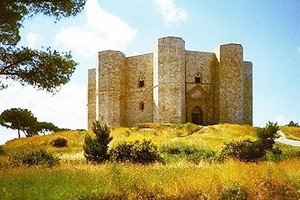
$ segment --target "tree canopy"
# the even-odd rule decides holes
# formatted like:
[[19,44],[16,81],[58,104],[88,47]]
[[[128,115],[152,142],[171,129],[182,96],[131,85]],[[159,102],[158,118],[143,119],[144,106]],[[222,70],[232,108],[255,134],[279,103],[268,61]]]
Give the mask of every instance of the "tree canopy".
[[36,135],[38,135],[39,132],[43,133],[49,131],[55,131],[58,129],[54,124],[47,122],[38,122],[37,118],[35,117],[34,116],[32,112],[26,109],[16,108],[12,108],[2,112],[0,116],[0,125],[4,126],[4,127],[18,130],[18,136],[20,139],[20,130],[24,133],[26,137],[30,137]]
[[57,21],[65,17],[74,16],[80,12],[84,7],[86,0],[66,0],[62,1],[52,0],[1,0],[0,3],[0,89],[6,88],[7,86],[5,79],[9,79],[20,82],[23,85],[31,85],[37,88],[46,90],[53,93],[57,91],[59,87],[68,82],[72,74],[75,70],[76,62],[72,60],[71,52],[65,52],[61,53],[55,50],[51,50],[50,47],[43,50],[34,50],[27,47],[18,47],[17,45],[21,38],[19,32],[25,19],[32,17],[39,13],[55,18]]

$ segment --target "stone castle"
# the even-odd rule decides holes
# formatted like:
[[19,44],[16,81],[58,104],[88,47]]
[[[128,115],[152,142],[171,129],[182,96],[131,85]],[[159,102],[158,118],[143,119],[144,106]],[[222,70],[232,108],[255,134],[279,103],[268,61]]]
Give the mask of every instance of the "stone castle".
[[139,123],[147,122],[166,123],[180,123],[191,122],[204,125],[222,123],[252,124],[252,63],[243,60],[243,47],[239,44],[230,44],[220,45],[213,53],[185,50],[185,41],[178,37],[166,37],[158,39],[155,44],[153,53],[129,57],[118,51],[103,51],[98,53],[98,68],[89,69],[88,74],[88,127],[90,128],[93,121],[98,120],[110,126],[133,126]]

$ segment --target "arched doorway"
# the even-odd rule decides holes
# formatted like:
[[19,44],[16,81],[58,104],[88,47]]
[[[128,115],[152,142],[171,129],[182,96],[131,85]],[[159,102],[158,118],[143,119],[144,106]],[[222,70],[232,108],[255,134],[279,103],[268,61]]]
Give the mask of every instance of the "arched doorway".
[[192,115],[192,123],[199,125],[203,125],[203,113],[202,109],[198,106],[197,106],[193,108]]

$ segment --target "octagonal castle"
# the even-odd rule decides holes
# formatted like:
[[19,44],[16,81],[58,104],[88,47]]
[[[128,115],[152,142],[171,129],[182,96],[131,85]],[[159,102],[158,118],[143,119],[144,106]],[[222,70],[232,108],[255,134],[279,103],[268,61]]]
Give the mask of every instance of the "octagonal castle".
[[139,123],[149,122],[162,123],[182,123],[191,122],[204,125],[222,123],[252,124],[252,92],[252,63],[243,60],[243,47],[239,44],[229,44],[221,45],[213,52],[202,52],[185,50],[185,41],[178,37],[165,37],[158,39],[155,44],[153,53],[129,57],[118,51],[102,51],[98,53],[98,67],[88,71],[88,128],[90,128],[93,121],[97,120],[110,126],[133,126]]

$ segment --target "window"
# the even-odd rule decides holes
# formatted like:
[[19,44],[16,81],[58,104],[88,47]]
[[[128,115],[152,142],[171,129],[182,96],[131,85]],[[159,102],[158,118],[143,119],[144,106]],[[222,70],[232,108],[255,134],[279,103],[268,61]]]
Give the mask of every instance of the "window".
[[199,74],[198,73],[195,77],[195,83],[201,83],[201,78]]
[[140,78],[139,83],[139,87],[144,87],[144,79],[142,78]]
[[145,105],[144,102],[140,102],[140,110],[144,110],[145,109]]

